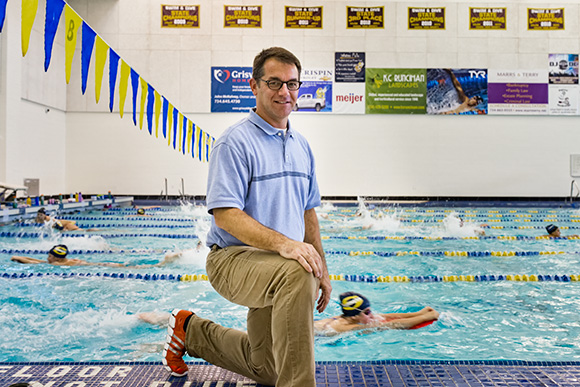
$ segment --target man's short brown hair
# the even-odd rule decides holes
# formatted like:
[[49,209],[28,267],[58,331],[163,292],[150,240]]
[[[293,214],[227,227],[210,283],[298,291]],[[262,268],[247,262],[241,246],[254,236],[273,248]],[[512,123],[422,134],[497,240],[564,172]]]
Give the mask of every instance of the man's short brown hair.
[[255,80],[261,79],[264,75],[264,68],[265,62],[269,59],[275,59],[281,62],[286,64],[295,65],[298,71],[299,77],[301,72],[301,65],[299,59],[293,54],[289,51],[281,47],[273,47],[266,49],[262,50],[255,58],[253,64],[253,71],[252,75]]

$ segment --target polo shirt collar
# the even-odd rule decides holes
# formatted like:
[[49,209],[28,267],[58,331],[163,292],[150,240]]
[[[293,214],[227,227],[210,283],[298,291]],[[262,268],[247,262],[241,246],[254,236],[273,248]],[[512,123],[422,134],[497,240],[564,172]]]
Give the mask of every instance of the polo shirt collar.
[[[278,135],[279,129],[272,126],[268,123],[255,112],[255,108],[250,110],[249,120],[268,135]],[[292,126],[289,119],[288,121],[288,136],[293,136]]]

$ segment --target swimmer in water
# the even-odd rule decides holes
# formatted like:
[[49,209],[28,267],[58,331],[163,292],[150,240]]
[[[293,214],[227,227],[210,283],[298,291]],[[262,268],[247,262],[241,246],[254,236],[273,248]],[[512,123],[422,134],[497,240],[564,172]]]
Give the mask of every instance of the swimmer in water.
[[[75,221],[52,218],[46,213],[44,206],[37,211],[37,215],[35,220],[37,224],[38,223],[43,224],[52,221],[54,222],[52,227],[60,231],[70,231],[83,230],[78,226],[77,226]],[[87,229],[84,231],[97,231],[97,229]]]
[[562,236],[559,227],[553,224],[549,224],[546,228],[546,229],[548,233],[548,237],[553,238],[577,238],[580,236],[576,235]]
[[72,259],[66,258],[69,252],[68,246],[61,244],[54,247],[48,252],[47,261],[34,258],[21,256],[13,256],[10,261],[26,264],[39,264],[46,263],[57,266],[95,266],[112,267],[135,268],[150,268],[163,266],[174,261],[183,254],[180,252],[167,253],[164,258],[164,260],[156,264],[150,264],[130,266],[120,263],[108,262],[98,263],[94,263],[79,259]]
[[475,109],[483,100],[480,96],[468,97],[465,93],[460,83],[451,69],[443,69],[448,73],[455,88],[457,93],[458,100],[460,104],[459,106],[451,110],[438,113],[441,114],[457,114]]
[[431,307],[426,307],[417,312],[407,313],[397,313],[381,314],[372,312],[370,306],[370,301],[361,294],[353,292],[346,292],[338,296],[343,315],[316,321],[314,323],[315,334],[321,336],[331,336],[346,332],[362,330],[366,333],[378,330],[395,329],[414,329],[437,320],[440,314]]

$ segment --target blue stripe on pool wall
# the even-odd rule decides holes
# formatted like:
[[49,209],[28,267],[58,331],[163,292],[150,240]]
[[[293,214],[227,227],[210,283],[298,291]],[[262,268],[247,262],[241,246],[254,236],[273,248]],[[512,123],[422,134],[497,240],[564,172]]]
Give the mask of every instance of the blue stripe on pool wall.
[[252,181],[263,181],[281,178],[284,177],[296,177],[305,178],[309,180],[312,178],[307,174],[301,172],[289,171],[285,171],[278,173],[272,174],[253,177]]

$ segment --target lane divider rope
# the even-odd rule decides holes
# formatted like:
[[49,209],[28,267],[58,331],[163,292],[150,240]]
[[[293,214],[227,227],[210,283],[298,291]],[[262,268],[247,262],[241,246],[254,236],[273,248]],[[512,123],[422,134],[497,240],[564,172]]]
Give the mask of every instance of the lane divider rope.
[[[451,282],[490,282],[503,281],[526,282],[580,282],[580,275],[575,274],[569,275],[547,274],[549,275],[523,274],[477,275],[456,275],[438,276],[434,275],[420,276],[394,276],[360,275],[350,275],[340,274],[338,275],[329,275],[330,280],[339,281],[377,283],[388,283],[392,282],[401,283]],[[182,275],[166,274],[112,273],[84,273],[66,272],[60,273],[56,272],[52,273],[9,273],[5,272],[0,274],[0,278],[13,279],[21,279],[37,277],[57,277],[66,278],[77,277],[86,278],[90,277],[120,279],[132,279],[150,281],[161,281],[165,280],[172,281],[190,282],[201,281],[209,281],[206,274],[191,274]]]

